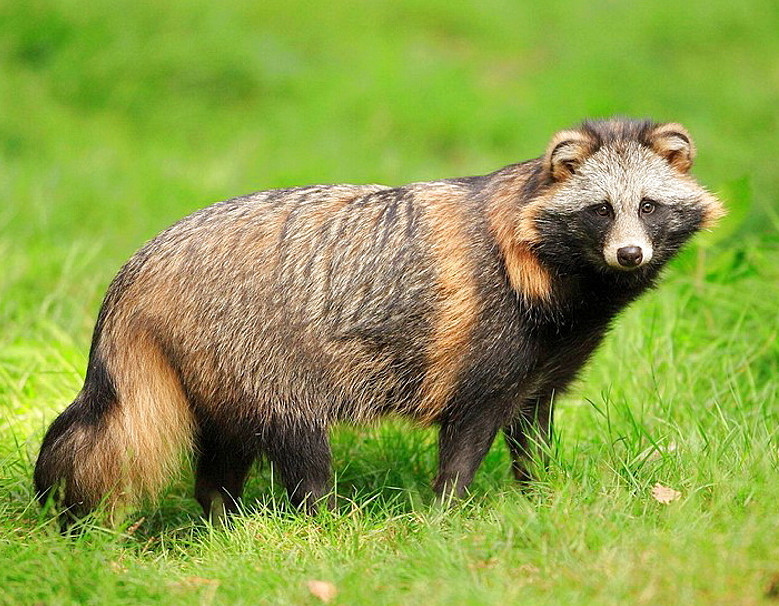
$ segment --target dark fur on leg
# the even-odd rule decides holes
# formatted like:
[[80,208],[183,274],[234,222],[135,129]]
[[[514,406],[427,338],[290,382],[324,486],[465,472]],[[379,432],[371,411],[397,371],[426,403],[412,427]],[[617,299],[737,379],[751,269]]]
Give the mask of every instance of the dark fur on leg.
[[199,441],[199,452],[196,471],[195,496],[202,508],[206,517],[216,521],[238,512],[240,507],[240,502],[246,477],[255,457],[254,452],[247,452],[241,445],[233,444],[225,445],[211,437],[203,436]]
[[476,471],[489,450],[501,425],[500,416],[474,407],[465,414],[454,415],[441,421],[439,436],[439,457],[438,472],[434,485],[434,491],[443,503],[452,498],[462,498],[473,479]]
[[327,428],[312,424],[303,424],[292,427],[274,426],[265,433],[266,453],[274,466],[279,472],[293,506],[310,514],[316,513],[323,498],[329,490],[331,457]]

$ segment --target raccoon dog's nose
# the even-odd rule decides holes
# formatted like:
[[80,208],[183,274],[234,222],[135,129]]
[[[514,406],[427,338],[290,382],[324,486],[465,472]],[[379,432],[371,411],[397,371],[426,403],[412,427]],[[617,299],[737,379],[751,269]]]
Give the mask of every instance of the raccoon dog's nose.
[[637,266],[641,263],[643,256],[641,248],[637,246],[629,246],[618,249],[617,254],[618,263],[624,267],[633,267]]

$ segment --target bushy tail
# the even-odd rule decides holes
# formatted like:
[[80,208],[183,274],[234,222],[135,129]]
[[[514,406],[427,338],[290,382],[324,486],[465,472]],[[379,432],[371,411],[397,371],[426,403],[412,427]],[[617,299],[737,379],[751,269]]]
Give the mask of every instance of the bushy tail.
[[191,452],[194,438],[194,418],[177,375],[151,337],[145,336],[102,343],[91,352],[85,385],[72,404],[53,422],[44,439],[35,469],[35,485],[42,503],[52,498],[72,516],[84,515],[104,503],[110,516],[147,499],[154,499],[179,468],[183,453]]

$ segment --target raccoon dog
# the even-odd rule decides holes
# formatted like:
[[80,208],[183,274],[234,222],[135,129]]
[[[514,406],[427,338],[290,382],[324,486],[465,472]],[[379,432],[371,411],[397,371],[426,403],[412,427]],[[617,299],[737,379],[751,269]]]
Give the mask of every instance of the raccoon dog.
[[712,225],[724,213],[719,202],[689,175],[696,147],[680,124],[616,119],[590,122],[555,134],[543,156],[486,175],[411,184],[403,187],[324,185],[261,192],[215,204],[184,218],[149,242],[123,267],[110,286],[97,319],[83,389],[47,431],[36,466],[35,485],[42,501],[51,494],[72,515],[81,515],[106,502],[110,511],[131,506],[157,494],[179,467],[182,455],[194,453],[196,472],[195,496],[207,513],[236,510],[248,469],[262,455],[276,466],[293,504],[312,510],[329,489],[331,458],[327,431],[336,422],[363,423],[390,413],[439,427],[439,462],[434,487],[436,494],[462,496],[499,430],[504,431],[517,480],[526,481],[529,436],[551,434],[552,398],[566,388],[600,342],[615,315],[654,283],[662,267],[695,232]]

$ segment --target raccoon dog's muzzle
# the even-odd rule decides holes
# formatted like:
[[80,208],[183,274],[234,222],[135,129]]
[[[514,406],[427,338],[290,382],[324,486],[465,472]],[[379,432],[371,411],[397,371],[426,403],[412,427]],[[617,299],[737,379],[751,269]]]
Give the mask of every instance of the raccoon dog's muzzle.
[[653,254],[652,244],[643,227],[638,221],[621,221],[617,220],[604,246],[603,254],[606,262],[612,268],[625,271],[634,270],[647,264],[651,261]]

